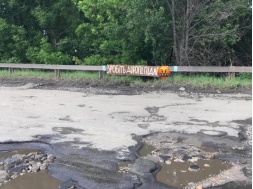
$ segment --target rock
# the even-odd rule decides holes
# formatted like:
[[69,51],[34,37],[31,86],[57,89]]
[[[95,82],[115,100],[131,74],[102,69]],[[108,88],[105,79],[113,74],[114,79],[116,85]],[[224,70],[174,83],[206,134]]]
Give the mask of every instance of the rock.
[[146,173],[150,173],[154,172],[157,168],[156,164],[153,162],[149,160],[142,158],[137,158],[139,159],[135,160],[134,165],[133,163],[130,167],[130,171],[137,174],[142,176],[146,174]]
[[26,155],[22,154],[16,154],[11,157],[13,158],[21,160],[24,160],[26,157]]
[[248,177],[252,177],[252,167],[244,167],[242,170],[245,176]]
[[50,153],[47,157],[47,161],[48,160],[51,162],[53,162],[54,158],[55,157],[51,154]]
[[170,159],[171,157],[172,156],[160,155],[159,156],[159,157],[162,163],[163,162],[164,162]]
[[8,173],[4,170],[0,170],[0,182],[4,182],[8,177]]
[[210,165],[208,164],[204,164],[204,167],[210,167]]
[[169,165],[172,163],[170,162],[172,161],[168,160],[164,162]]
[[58,188],[61,189],[75,189],[75,182],[71,179],[64,181],[60,184]]
[[41,161],[44,161],[48,158],[44,157],[43,157],[42,156]]
[[44,155],[42,154],[37,154],[39,155],[35,155],[34,159],[37,160],[41,160],[42,159]]
[[31,172],[35,172],[34,173],[38,171],[40,168],[41,163],[39,162],[30,162],[31,168],[29,165],[29,170],[30,168]]
[[40,170],[46,170],[47,168],[47,163],[42,163],[40,166]]
[[4,165],[5,170],[7,170],[15,166],[15,164],[19,163],[20,162],[20,158],[19,160],[18,158],[14,156],[15,157],[9,157],[5,160]]
[[34,159],[34,158],[37,153],[35,155],[35,152],[32,152],[28,154],[27,157],[29,159]]
[[15,173],[11,176],[11,179],[14,179],[18,177],[18,175],[19,174]]
[[185,154],[182,159],[184,161],[189,161],[187,160],[191,159],[193,158]]
[[197,171],[201,168],[197,165],[192,165],[187,169],[190,171]]
[[10,169],[9,170],[8,172],[12,174],[15,173],[21,173],[22,171],[27,169],[27,166],[23,165],[19,165],[19,166],[14,167]]
[[185,88],[184,87],[180,87],[179,90],[180,91],[185,91]]

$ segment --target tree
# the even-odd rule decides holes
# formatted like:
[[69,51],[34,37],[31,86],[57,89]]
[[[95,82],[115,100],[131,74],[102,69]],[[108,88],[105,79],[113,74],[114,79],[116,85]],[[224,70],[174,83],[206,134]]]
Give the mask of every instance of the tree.
[[1,59],[0,60],[3,62],[19,62],[23,60],[26,60],[25,53],[28,46],[28,42],[26,39],[26,33],[25,29],[21,26],[17,26],[10,24],[7,23],[4,19],[0,18],[0,34],[1,38],[0,43],[0,55]]
[[[204,62],[208,65],[216,64],[225,65],[224,55],[226,56],[232,54],[231,46],[239,41],[243,30],[240,26],[238,18],[240,17],[240,11],[243,11],[242,15],[248,10],[246,0],[243,1],[235,0],[228,1],[224,0],[217,0],[213,1],[209,0],[181,0],[177,1],[173,0],[167,0],[167,3],[171,11],[171,17],[173,29],[173,44],[175,55],[176,65],[196,65],[195,61],[199,61],[203,65]],[[219,54],[224,56],[217,56],[216,52],[223,52]]]

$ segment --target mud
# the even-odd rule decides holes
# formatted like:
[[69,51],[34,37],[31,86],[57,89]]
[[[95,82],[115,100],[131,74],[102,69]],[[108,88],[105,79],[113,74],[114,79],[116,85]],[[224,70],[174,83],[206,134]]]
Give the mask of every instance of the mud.
[[[161,170],[156,174],[156,179],[160,182],[164,183],[170,186],[174,186],[180,188],[182,188],[188,185],[188,183],[195,182],[193,183],[199,182],[203,180],[218,174],[223,171],[228,169],[232,166],[231,165],[227,163],[225,163],[219,160],[214,159],[212,160],[199,160],[193,163],[191,162],[179,162],[171,161],[171,164],[161,163],[160,162]],[[197,165],[199,168],[199,170],[192,170],[188,169],[193,165]]]
[[59,184],[60,186],[61,181],[57,179],[55,179],[45,172],[40,172],[36,173],[31,173],[25,174],[14,179],[7,183],[0,186],[0,189],[58,189]]
[[[32,83],[36,84],[31,87],[34,88],[41,89],[58,90],[67,90],[76,91],[91,92],[96,94],[117,95],[138,95],[144,93],[152,92],[157,91],[164,91],[177,92],[185,96],[185,93],[179,90],[183,86],[186,90],[184,91],[194,96],[198,96],[208,94],[218,94],[217,91],[218,90],[223,94],[233,93],[252,94],[252,88],[243,88],[239,87],[235,88],[226,88],[222,89],[212,88],[199,88],[195,86],[187,85],[177,85],[173,84],[166,86],[160,86],[154,87],[146,86],[135,86],[132,84],[124,82],[110,82],[102,80],[78,80],[72,81],[74,80],[68,80],[53,78],[49,79],[43,78],[23,78],[21,77],[17,79],[15,78],[0,78],[0,86],[10,86],[15,87],[24,85],[28,83]],[[247,99],[250,100],[251,98]]]

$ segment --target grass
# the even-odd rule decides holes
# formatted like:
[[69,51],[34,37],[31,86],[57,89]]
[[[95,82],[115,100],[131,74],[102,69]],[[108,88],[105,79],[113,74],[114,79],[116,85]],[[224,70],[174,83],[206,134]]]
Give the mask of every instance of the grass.
[[[165,88],[169,87],[173,85],[180,85],[185,86],[189,85],[198,87],[199,88],[207,88],[211,87],[216,88],[235,88],[239,87],[250,88],[252,87],[252,78],[251,74],[239,74],[234,78],[230,79],[226,77],[216,77],[208,75],[194,75],[192,76],[172,73],[167,79],[160,79],[156,78],[152,79],[144,79],[143,77],[129,76],[117,76],[105,75],[104,80],[109,83],[121,83],[128,84],[131,86],[148,87],[152,86]],[[52,71],[30,70],[26,69],[22,70],[23,69],[15,69],[11,75],[8,70],[4,69],[0,71],[0,78],[12,78],[16,79],[21,78],[41,78],[48,79],[55,78],[55,73]],[[62,71],[60,79],[71,80],[98,80],[99,76],[98,72],[70,71]]]

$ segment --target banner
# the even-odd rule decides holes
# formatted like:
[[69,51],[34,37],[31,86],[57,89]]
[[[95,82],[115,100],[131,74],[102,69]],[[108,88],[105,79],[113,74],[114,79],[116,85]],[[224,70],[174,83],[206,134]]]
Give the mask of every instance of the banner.
[[112,75],[128,75],[143,76],[158,77],[157,71],[158,71],[159,66],[145,66],[127,65],[107,65],[107,74]]

